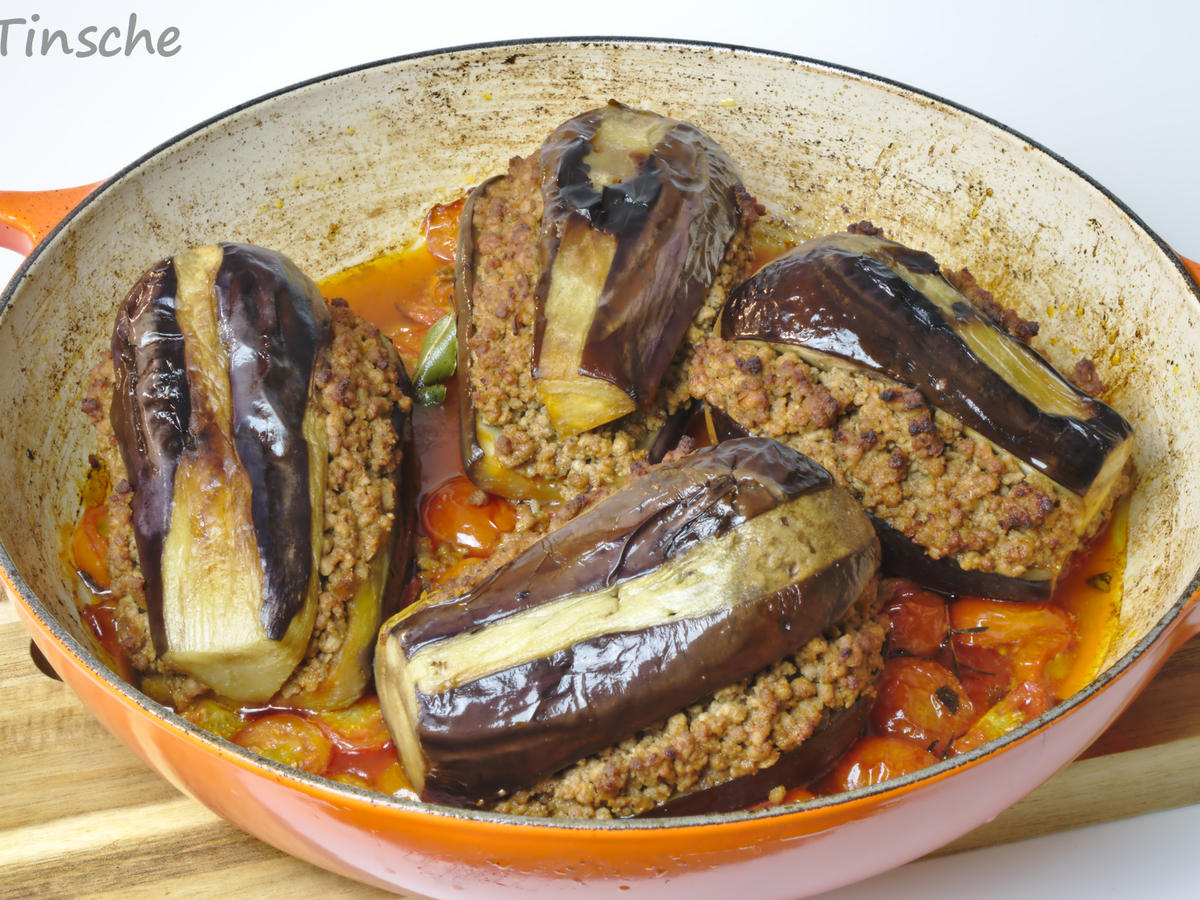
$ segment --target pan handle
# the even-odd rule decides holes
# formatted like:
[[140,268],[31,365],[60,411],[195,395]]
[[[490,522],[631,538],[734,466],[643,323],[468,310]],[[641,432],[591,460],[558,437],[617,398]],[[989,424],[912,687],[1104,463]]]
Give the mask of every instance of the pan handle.
[[1196,283],[1200,286],[1200,264],[1180,255],[1180,259],[1185,267],[1189,272]]
[[66,214],[76,206],[101,183],[54,190],[38,191],[0,191],[0,246],[14,251],[22,255],[28,255],[36,244],[50,232]]

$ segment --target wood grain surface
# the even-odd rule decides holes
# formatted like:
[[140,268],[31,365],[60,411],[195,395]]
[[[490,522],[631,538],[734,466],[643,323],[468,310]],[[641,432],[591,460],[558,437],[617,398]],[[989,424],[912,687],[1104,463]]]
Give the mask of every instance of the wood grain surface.
[[[64,685],[43,675],[30,660],[28,635],[16,620],[10,602],[0,598],[0,746],[0,898],[199,898],[236,895],[259,898],[365,898],[393,896],[342,878],[291,857],[239,831],[158,777],[103,729]],[[1119,721],[1078,760],[1037,791],[989,823],[939,851],[939,855],[1200,802],[1200,638],[1184,646]]]

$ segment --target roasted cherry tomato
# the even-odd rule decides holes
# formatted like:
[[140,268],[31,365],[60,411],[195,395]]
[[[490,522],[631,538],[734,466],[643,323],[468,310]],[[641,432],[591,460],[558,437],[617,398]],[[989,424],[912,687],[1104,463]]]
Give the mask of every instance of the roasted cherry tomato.
[[859,740],[839,761],[820,783],[819,792],[823,794],[831,794],[876,784],[920,769],[938,762],[938,758],[924,748],[905,739],[892,736],[867,736]]
[[400,763],[396,760],[382,770],[373,781],[376,791],[395,796],[404,796],[414,799],[418,798]]
[[946,640],[949,630],[949,617],[946,600],[939,595],[921,588],[911,581],[899,579],[887,579],[880,585],[884,609],[889,618],[889,652],[922,657],[933,657]]
[[437,487],[426,497],[422,506],[422,520],[426,533],[437,542],[457,545],[469,555],[483,557],[490,554],[504,533],[512,531],[516,525],[516,514],[510,502],[502,498],[487,494],[479,489],[464,476],[456,476]]
[[977,710],[984,710],[1000,700],[1014,683],[1011,661],[1007,655],[996,649],[963,643],[956,636],[948,649],[939,655],[938,660],[955,673]]
[[325,733],[318,725],[292,713],[272,713],[254,721],[232,737],[233,742],[246,749],[285,765],[316,775],[323,775],[329,766],[333,753],[333,745]]
[[230,739],[243,730],[247,723],[239,711],[209,697],[202,697],[181,711],[180,715],[188,721],[209,733]]
[[1040,681],[1055,674],[1048,671],[1070,647],[1073,639],[1073,620],[1070,614],[1058,607],[1043,603],[1022,603],[967,597],[951,604],[950,619],[956,642],[962,645],[1002,649],[1010,658],[1014,674],[1019,680]]
[[815,798],[816,796],[813,792],[803,787],[795,787],[786,791],[779,800],[775,801],[769,800],[758,803],[747,808],[750,810],[756,810],[768,808],[773,806],[782,805],[810,800]]
[[385,334],[392,340],[408,369],[414,368],[418,359],[424,339],[431,326],[446,315],[448,308],[435,285],[431,287],[428,302],[422,305],[410,304],[401,312],[396,313],[394,319],[385,330]]
[[995,738],[999,737],[1032,720],[1049,709],[1051,702],[1045,690],[1039,685],[1029,682],[1021,682],[1001,700],[985,712],[964,735],[955,741],[952,748],[954,753],[963,753]]
[[85,509],[72,535],[71,554],[76,569],[85,574],[95,587],[105,591],[109,588],[111,581],[106,559],[108,543],[107,530],[107,507],[100,505]]
[[80,611],[80,618],[96,638],[101,648],[110,658],[117,672],[127,681],[133,682],[135,678],[134,670],[124,647],[121,642],[114,599],[112,598],[84,606]]
[[465,199],[464,197],[451,203],[435,205],[428,213],[422,227],[428,252],[435,258],[444,262],[453,262],[455,257],[460,218]]
[[321,727],[340,750],[360,751],[383,748],[391,739],[383,718],[378,698],[374,696],[366,696],[345,709],[319,712],[312,716],[312,720]]
[[877,734],[908,738],[936,755],[945,755],[954,739],[964,734],[977,716],[974,704],[952,672],[932,660],[908,657],[896,657],[887,662],[871,716],[871,723]]

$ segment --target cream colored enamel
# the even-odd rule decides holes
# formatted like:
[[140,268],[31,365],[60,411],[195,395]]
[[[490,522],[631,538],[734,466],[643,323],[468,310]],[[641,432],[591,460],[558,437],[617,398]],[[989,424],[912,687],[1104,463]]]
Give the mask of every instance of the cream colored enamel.
[[697,124],[738,162],[748,189],[805,238],[824,234],[866,217],[905,244],[926,249],[948,267],[967,266],[1000,301],[1044,325],[1034,344],[1063,370],[1085,354],[1094,356],[1111,403],[1138,428],[1133,454],[1139,477],[1132,508],[1124,609],[1109,663],[1123,656],[1178,602],[1200,570],[1200,308],[1195,288],[1164,248],[1114,201],[1053,158],[1010,132],[898,86],[816,64],[748,51],[688,45],[591,40],[484,47],[395,61],[342,75],[253,104],[174,142],[109,185],[37,253],[0,320],[0,359],[18,361],[0,373],[0,479],[0,535],[15,572],[70,631],[83,638],[70,571],[63,561],[61,528],[78,513],[79,490],[93,437],[79,406],[89,370],[108,345],[116,306],[147,266],[188,246],[242,239],[281,250],[317,279],[412,241],[427,208],[502,170],[512,154],[533,152],[552,128],[578,112],[616,99]]

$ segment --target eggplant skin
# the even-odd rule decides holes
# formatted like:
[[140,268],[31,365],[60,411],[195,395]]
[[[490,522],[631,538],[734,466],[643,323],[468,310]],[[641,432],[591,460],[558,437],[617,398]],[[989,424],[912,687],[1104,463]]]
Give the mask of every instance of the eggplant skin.
[[[767,265],[732,292],[722,312],[719,331],[694,371],[692,393],[704,397],[713,439],[749,432],[769,434],[819,458],[866,503],[882,543],[885,572],[909,577],[937,590],[1032,601],[1049,596],[1072,553],[1095,533],[1128,485],[1133,428],[1111,407],[1075,388],[1030,347],[993,324],[943,276],[935,258],[873,234],[843,233],[803,243]],[[745,416],[730,385],[739,379],[744,391],[763,391],[769,405],[780,400],[820,412],[790,420]],[[749,375],[780,360],[797,367],[796,386],[783,395],[766,383],[783,371]],[[975,479],[959,498],[952,479]],[[907,485],[932,479],[932,495]],[[946,504],[957,508],[961,522],[947,521]],[[743,369],[730,377],[730,354]],[[878,488],[896,479],[894,495]],[[835,398],[858,392],[852,405]]]
[[312,371],[330,341],[330,312],[315,285],[282,254],[250,245],[224,244],[191,249],[157,264],[137,283],[118,311],[112,346],[115,381],[110,420],[133,491],[132,520],[155,653],[234,699],[267,699],[299,661],[313,626],[317,579],[315,555],[322,526],[321,498],[326,452],[311,400]]
[[[626,406],[615,400],[611,412],[576,417],[577,387],[570,387],[561,413],[547,394],[544,399],[562,435],[583,431],[628,412],[652,398],[689,325],[706,296],[738,225],[740,180],[733,162],[719,145],[695,126],[615,103],[582,114],[558,126],[542,147],[544,209],[541,242],[544,266],[537,290],[534,372],[538,381],[583,379],[607,383],[630,398]],[[574,348],[563,365],[549,364],[548,349],[559,331],[575,332],[566,342]],[[552,320],[559,279],[567,282],[564,303],[580,316],[564,314],[565,324]]]
[[1052,595],[1056,580],[1052,578],[1021,578],[983,571],[962,568],[952,556],[935,559],[929,556],[921,546],[906,535],[877,516],[871,516],[882,548],[882,568],[888,575],[912,580],[927,588],[947,594],[968,594],[1003,600],[1038,602],[1048,600]]
[[230,362],[229,374],[233,403],[233,434],[239,460],[250,478],[254,529],[264,562],[264,594],[261,621],[271,639],[280,639],[301,606],[311,578],[314,554],[311,537],[315,515],[310,496],[308,443],[302,430],[315,360],[330,338],[329,311],[315,286],[283,255],[245,244],[223,244],[224,258],[214,281],[220,319],[229,330]]
[[177,278],[171,259],[158,263],[142,276],[124,302],[117,319],[111,346],[116,378],[110,420],[123,452],[124,468],[135,490],[132,517],[150,613],[151,636],[158,654],[165,652],[166,640],[162,616],[162,580],[160,563],[163,541],[169,528],[176,463],[189,440],[187,429],[191,411],[182,333],[174,312]]
[[402,613],[383,627],[376,655],[376,682],[383,709],[410,778],[424,798],[460,806],[495,800],[644,727],[792,652],[839,619],[861,594],[878,567],[879,548],[866,514],[814,463],[774,441],[752,438],[707,448],[652,470],[552,533],[466,595],[430,601]]
[[802,244],[770,263],[734,291],[722,313],[721,334],[727,340],[756,340],[793,346],[916,387],[930,402],[1075,494],[1086,495],[1097,481],[1111,481],[1129,456],[1132,427],[1114,409],[1076,389],[1034,350],[993,325],[943,277],[933,256],[875,235],[835,234]]
[[[1015,601],[1044,601],[1052,595],[1055,582],[1050,578],[1021,578],[983,571],[962,568],[952,556],[935,559],[918,543],[877,515],[870,515],[881,545],[881,571],[891,576],[907,578],[933,590],[949,594],[968,594]],[[711,441],[716,442],[747,437],[750,433],[721,409],[706,405],[703,411]]]

